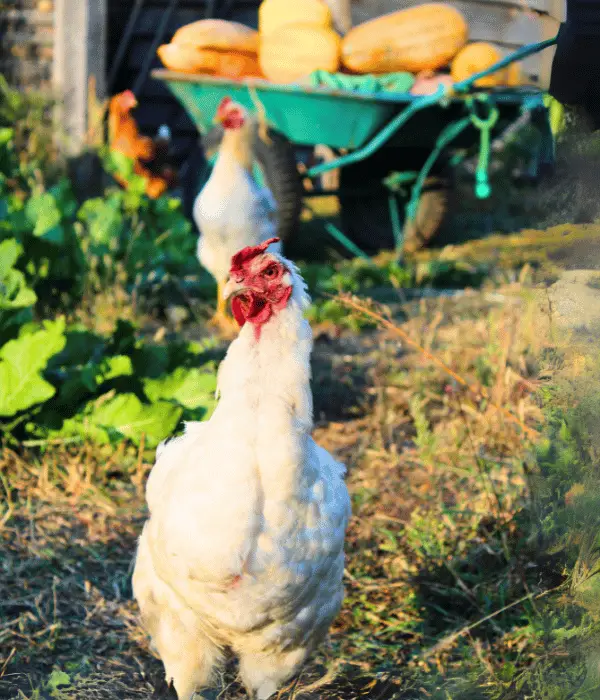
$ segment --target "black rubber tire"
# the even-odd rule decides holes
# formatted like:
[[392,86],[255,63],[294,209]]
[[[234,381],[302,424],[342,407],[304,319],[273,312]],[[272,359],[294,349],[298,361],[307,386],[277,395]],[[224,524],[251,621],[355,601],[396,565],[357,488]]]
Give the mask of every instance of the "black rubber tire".
[[[298,228],[302,206],[303,189],[297,166],[294,150],[288,139],[282,135],[271,130],[268,131],[268,143],[261,138],[256,127],[254,138],[254,156],[263,173],[277,205],[278,235],[283,242],[290,241],[296,233]],[[216,127],[202,137],[202,144],[206,157],[210,158],[218,148],[223,135],[223,128]],[[204,169],[198,188],[198,193],[210,174],[210,166]]]
[[[390,171],[390,162],[394,162],[394,155],[385,149],[379,152],[369,160],[341,169],[341,190],[340,201],[343,232],[354,242],[367,253],[372,254],[380,250],[388,250],[396,247],[389,208],[389,193],[381,181]],[[441,164],[427,181],[421,197],[415,223],[404,221],[404,209],[409,199],[398,196],[399,211],[404,234],[404,251],[411,252],[417,250],[434,238],[444,222],[451,188],[451,180],[441,175],[443,164]],[[396,156],[396,162],[402,162],[402,170],[419,170],[428,155],[416,150],[403,149]]]
[[450,190],[448,183],[442,180],[433,178],[425,181],[425,186],[432,189],[424,189],[420,197],[415,221],[405,220],[403,228],[404,241],[404,252],[411,253],[416,251],[427,245],[436,235],[442,227],[447,215]]

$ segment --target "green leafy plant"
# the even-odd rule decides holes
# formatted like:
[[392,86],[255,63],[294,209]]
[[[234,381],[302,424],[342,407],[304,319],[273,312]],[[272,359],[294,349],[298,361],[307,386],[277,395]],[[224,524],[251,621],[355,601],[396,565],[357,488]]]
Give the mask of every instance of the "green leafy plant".
[[[22,180],[40,183],[42,177],[51,182],[61,173],[64,165],[56,146],[58,126],[52,118],[53,102],[45,95],[30,90],[24,91],[12,88],[4,76],[0,73],[0,132],[6,129],[10,130],[15,140],[16,150],[20,155],[18,167],[12,174]],[[3,172],[3,161],[0,155],[0,172]]]
[[120,321],[112,337],[102,337],[77,324],[68,325],[63,317],[37,322],[33,311],[38,297],[28,284],[25,273],[17,267],[24,257],[22,244],[12,237],[0,242],[0,410],[0,429],[8,439],[64,440],[89,439],[104,443],[127,438],[137,444],[144,438],[147,445],[154,446],[173,432],[181,419],[202,419],[211,413],[216,385],[216,366],[204,358],[204,348],[175,344],[167,348],[138,340],[134,326]]
[[203,355],[186,346],[171,349],[137,340],[134,327],[122,323],[112,337],[104,338],[77,328],[68,328],[63,318],[41,324],[32,323],[22,327],[19,336],[0,348],[0,380],[3,390],[0,400],[0,419],[13,419],[2,423],[6,437],[26,439],[33,437],[34,441],[88,439],[102,443],[128,439],[138,445],[144,438],[148,446],[154,446],[174,432],[181,419],[205,419],[213,411],[216,386],[216,368],[213,362],[203,359]]
[[24,273],[14,267],[22,252],[22,246],[14,239],[8,239],[0,243],[0,339],[6,340],[6,334],[9,329],[32,319],[32,308],[37,300],[37,295],[27,284]]
[[12,238],[19,242],[21,254],[16,265],[23,273],[28,283],[37,294],[38,304],[47,308],[56,308],[77,301],[83,293],[86,266],[81,247],[74,225],[74,219],[77,207],[68,178],[62,177],[49,186],[31,176],[17,148],[15,130],[3,127],[0,131],[0,209],[3,215],[0,219],[0,240]]

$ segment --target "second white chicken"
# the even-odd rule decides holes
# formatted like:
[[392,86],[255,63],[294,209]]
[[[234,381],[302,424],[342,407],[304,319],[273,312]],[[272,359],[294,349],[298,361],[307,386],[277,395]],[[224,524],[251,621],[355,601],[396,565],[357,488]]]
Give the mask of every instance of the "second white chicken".
[[[195,201],[193,213],[194,220],[200,232],[197,253],[200,264],[209,271],[217,282],[217,309],[213,322],[222,327],[231,327],[231,321],[227,316],[223,288],[227,278],[231,259],[234,253],[247,246],[254,246],[276,236],[276,204],[269,189],[259,187],[252,175],[253,161],[252,145],[253,137],[253,125],[245,108],[228,97],[220,103],[215,120],[225,128],[215,164],[209,179]],[[271,246],[271,251],[280,253],[280,243]]]

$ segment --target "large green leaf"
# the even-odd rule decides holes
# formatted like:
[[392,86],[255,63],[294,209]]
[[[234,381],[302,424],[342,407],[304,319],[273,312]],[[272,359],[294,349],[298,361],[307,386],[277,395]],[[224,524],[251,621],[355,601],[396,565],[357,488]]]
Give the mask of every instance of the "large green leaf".
[[70,326],[66,333],[66,344],[64,350],[60,353],[54,356],[49,363],[49,367],[53,369],[64,368],[74,368],[86,365],[92,362],[99,362],[104,354],[105,342],[101,337],[89,331],[83,326]]
[[145,180],[134,172],[135,164],[132,159],[119,152],[110,150],[106,156],[105,163],[108,171],[112,174],[126,180],[128,184],[127,193],[134,196],[135,208],[139,208],[139,197],[144,194],[146,186]]
[[59,370],[54,369],[54,373],[60,373],[62,381],[57,395],[52,403],[69,416],[75,414],[80,403],[90,398],[104,382],[121,377],[130,376],[134,373],[131,358],[124,356],[106,357],[99,362],[91,361],[85,364],[71,367],[63,367]]
[[0,349],[0,416],[9,417],[50,399],[56,392],[56,388],[41,376],[41,372],[46,366],[50,358],[62,350],[66,342],[64,320],[60,319],[52,322],[45,322],[42,328],[36,331],[20,334],[18,338],[7,343]]
[[14,310],[32,307],[37,300],[37,296],[33,290],[27,287],[25,277],[21,271],[12,269],[4,277],[0,277],[0,313],[4,310]]
[[123,230],[124,222],[120,206],[121,199],[120,194],[106,199],[98,198],[88,200],[81,208],[78,213],[78,218],[86,224],[90,239],[94,245],[109,247],[113,240],[116,244]]
[[22,252],[22,246],[14,239],[10,239],[0,242],[0,280],[4,277],[15,264]]
[[111,398],[107,395],[89,404],[84,413],[64,422],[60,435],[78,435],[101,442],[108,442],[126,437],[138,445],[145,434],[147,446],[153,447],[173,433],[182,415],[182,408],[167,402],[144,404],[133,394],[120,394]]
[[125,355],[120,355],[106,358],[102,363],[96,376],[98,383],[122,376],[129,376],[133,375],[133,367],[131,358]]
[[53,243],[62,243],[64,237],[64,233],[61,229],[60,224],[62,217],[61,211],[54,196],[50,192],[45,192],[34,196],[30,198],[24,211],[29,222],[34,228],[33,232],[36,237],[43,237]]
[[12,140],[14,133],[14,129],[6,127],[0,129],[0,146],[4,146],[8,144]]
[[216,387],[216,374],[197,368],[188,369],[184,368],[178,368],[168,376],[156,379],[145,379],[143,383],[145,392],[151,401],[166,400],[175,401],[186,408],[190,409],[205,408],[209,410],[213,406]]
[[0,319],[3,311],[21,309],[33,306],[37,299],[35,292],[28,287],[23,273],[13,267],[22,252],[22,246],[14,239],[9,239],[0,243]]

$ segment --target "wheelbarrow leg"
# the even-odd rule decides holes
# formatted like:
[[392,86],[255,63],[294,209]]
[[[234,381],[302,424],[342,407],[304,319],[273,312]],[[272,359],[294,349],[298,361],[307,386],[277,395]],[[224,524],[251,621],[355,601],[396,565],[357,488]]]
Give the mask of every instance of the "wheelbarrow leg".
[[330,223],[325,223],[324,228],[332,237],[352,254],[367,260],[371,260],[370,256],[360,249],[356,244],[343,234],[343,232],[334,225]]

